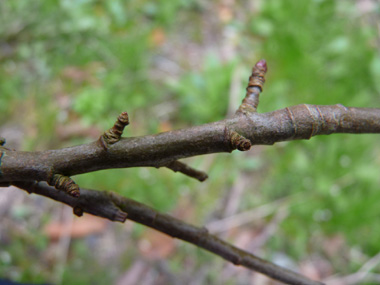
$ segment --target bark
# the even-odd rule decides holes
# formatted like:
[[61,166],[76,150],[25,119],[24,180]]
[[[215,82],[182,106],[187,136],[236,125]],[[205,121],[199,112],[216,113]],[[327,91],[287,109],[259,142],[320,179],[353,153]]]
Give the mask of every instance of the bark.
[[254,68],[248,84],[246,97],[234,116],[229,119],[186,129],[139,137],[121,138],[122,132],[129,122],[127,113],[122,113],[112,128],[105,132],[97,141],[87,144],[61,149],[36,152],[25,152],[8,149],[4,146],[5,140],[0,140],[0,186],[14,185],[29,192],[45,196],[69,205],[73,208],[76,216],[86,212],[115,221],[121,222],[130,219],[196,245],[214,253],[237,265],[241,265],[265,274],[272,278],[290,284],[322,284],[279,267],[231,245],[208,233],[206,229],[198,228],[156,211],[142,204],[111,192],[81,189],[69,176],[105,169],[136,167],[166,167],[202,181],[208,178],[206,174],[176,160],[183,158],[213,153],[249,150],[252,145],[271,145],[277,142],[295,140],[309,139],[314,136],[338,133],[380,133],[380,109],[362,108],[350,108],[339,105],[330,106],[300,105],[262,114],[256,112],[264,82],[264,76],[267,69],[265,61],[259,61]]
[[72,207],[75,214],[79,216],[86,212],[99,216],[104,217],[112,221],[124,222],[127,218],[131,220],[155,229],[168,235],[191,243],[209,251],[231,262],[236,265],[240,265],[264,274],[287,284],[299,284],[312,285],[323,284],[317,281],[313,281],[303,276],[264,260],[248,252],[234,246],[209,233],[206,228],[201,228],[188,224],[169,215],[161,213],[139,202],[121,196],[116,193],[108,191],[99,191],[81,188],[81,194],[79,198],[72,197],[61,191],[57,191],[52,187],[43,182],[27,182],[23,181],[11,183],[15,186],[25,190],[29,193],[33,193],[47,197],[66,204]]
[[182,158],[213,153],[230,152],[237,148],[233,141],[233,133],[237,133],[242,137],[250,141],[250,145],[271,145],[277,142],[295,140],[308,139],[317,135],[326,135],[336,133],[380,133],[380,109],[364,108],[348,108],[341,105],[328,106],[306,105],[294,106],[268,113],[251,113],[239,114],[230,119],[220,121],[195,127],[140,137],[123,138],[105,149],[99,141],[87,144],[62,149],[37,152],[27,152],[11,150],[0,146],[0,182],[11,181],[49,181],[54,174],[69,176],[105,169],[148,166],[155,167],[162,167]]

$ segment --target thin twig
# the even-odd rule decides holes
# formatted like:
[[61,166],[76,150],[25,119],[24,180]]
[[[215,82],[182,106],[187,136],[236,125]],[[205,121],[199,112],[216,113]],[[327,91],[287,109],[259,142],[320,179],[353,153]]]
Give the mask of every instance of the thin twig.
[[169,169],[170,169],[175,172],[179,172],[185,175],[196,179],[201,182],[205,181],[208,177],[208,176],[205,172],[197,170],[191,167],[186,164],[179,161],[174,161],[164,166]]
[[265,81],[265,75],[267,71],[267,64],[265,60],[261,60],[252,68],[252,73],[249,79],[248,85],[246,89],[246,95],[242,103],[238,109],[236,113],[237,115],[241,114],[252,113],[256,112],[259,102],[259,97],[261,92],[262,92]]
[[14,182],[11,184],[28,192],[45,196],[68,205],[75,209],[79,207],[86,212],[115,221],[124,222],[126,218],[155,229],[171,236],[188,242],[205,249],[231,262],[236,265],[240,265],[252,270],[263,273],[269,277],[287,284],[300,284],[311,285],[324,284],[317,281],[311,280],[303,276],[264,260],[250,253],[236,247],[220,239],[216,236],[210,234],[206,228],[199,228],[192,225],[188,224],[169,215],[161,213],[139,202],[121,196],[113,192],[92,190],[81,188],[81,196],[77,198],[72,197],[61,191],[59,191],[43,182]]
[[[374,256],[364,263],[362,267],[356,272],[355,273],[344,276],[338,277],[334,276],[326,279],[326,282],[334,284],[357,284],[364,281],[370,275],[371,275],[370,271],[377,266],[380,262],[380,252]],[[378,281],[380,276],[379,274],[375,274],[370,277],[372,277],[376,276],[376,277]]]
[[137,167],[167,167],[203,181],[208,175],[177,161],[179,159],[199,155],[222,152],[230,152],[236,149],[246,151],[253,145],[269,145],[283,141],[307,139],[317,135],[326,135],[336,133],[380,133],[380,109],[360,108],[348,108],[341,105],[321,106],[304,104],[262,114],[256,112],[265,80],[264,76],[267,70],[266,63],[263,59],[255,65],[250,78],[245,99],[233,118],[191,128],[141,137],[121,138],[124,127],[130,122],[127,113],[122,113],[112,128],[104,133],[100,139],[92,143],[63,149],[37,152],[25,152],[12,150],[4,147],[5,140],[0,140],[0,186],[12,184],[32,193],[36,193],[70,205],[74,209],[74,213],[79,216],[86,212],[115,221],[124,222],[127,218],[156,229],[167,234],[192,243],[216,254],[237,265],[241,265],[265,274],[277,280],[291,284],[321,284],[265,261],[249,253],[235,247],[208,233],[206,229],[197,228],[167,215],[158,212],[142,204],[110,192],[83,189],[80,197],[75,198],[42,182],[33,181],[44,181],[75,196],[79,196],[79,186],[72,181],[70,176],[103,169]]

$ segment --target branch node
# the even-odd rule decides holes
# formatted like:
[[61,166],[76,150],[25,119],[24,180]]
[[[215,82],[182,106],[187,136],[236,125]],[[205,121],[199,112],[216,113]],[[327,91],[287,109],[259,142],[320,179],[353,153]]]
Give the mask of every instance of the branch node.
[[265,75],[267,71],[267,66],[266,62],[263,58],[253,67],[251,76],[249,77],[249,81],[248,85],[246,89],[246,95],[242,103],[236,113],[238,114],[240,113],[244,114],[249,113],[256,112],[259,102],[259,96],[263,89],[263,86],[265,82]]
[[114,221],[116,221],[124,223],[126,220],[128,215],[127,213],[120,210],[119,210],[115,213],[114,217]]
[[83,210],[81,207],[75,206],[73,209],[74,216],[75,215],[79,217],[83,216],[84,211]]
[[56,189],[61,190],[67,193],[71,196],[76,198],[80,196],[80,190],[78,185],[69,177],[59,174],[54,174],[49,181],[47,181],[49,185],[54,186]]
[[27,194],[32,194],[34,193],[36,188],[38,185],[38,181],[33,181],[30,185],[30,186],[26,191],[29,193]]
[[238,266],[242,264],[242,258],[239,256],[237,256],[235,260],[232,261],[234,265]]
[[124,129],[129,123],[129,118],[127,112],[122,112],[119,116],[115,123],[113,127],[108,130],[101,136],[99,140],[102,146],[105,150],[109,147],[107,146],[110,145],[117,143],[120,139],[122,135]]
[[203,226],[204,227],[200,227],[198,232],[197,237],[199,239],[208,235],[209,235],[209,232],[207,228]]
[[250,140],[241,135],[234,131],[231,131],[230,134],[230,142],[231,146],[233,149],[237,149],[241,151],[248,151],[251,147],[252,145]]

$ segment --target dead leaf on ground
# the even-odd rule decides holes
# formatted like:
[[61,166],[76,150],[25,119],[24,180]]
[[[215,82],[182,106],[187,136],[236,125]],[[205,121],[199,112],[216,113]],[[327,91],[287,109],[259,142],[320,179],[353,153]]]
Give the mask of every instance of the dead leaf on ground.
[[108,221],[104,219],[88,214],[85,214],[81,217],[75,217],[72,223],[70,222],[52,222],[46,225],[44,229],[44,233],[52,240],[57,240],[63,236],[68,234],[72,238],[82,238],[91,235],[95,234],[99,234],[105,231]]
[[225,23],[226,23],[230,22],[233,18],[233,11],[230,6],[224,5],[220,5],[218,8],[218,16],[221,21]]
[[166,36],[165,31],[161,28],[155,28],[152,32],[150,36],[150,39],[151,43],[155,46],[159,46],[163,44],[166,40]]
[[323,249],[327,256],[332,257],[341,255],[342,252],[348,252],[345,250],[346,244],[345,240],[343,236],[339,234],[330,237],[326,237],[324,241],[323,242]]
[[319,258],[314,258],[310,260],[306,260],[301,263],[300,266],[300,273],[312,279],[316,280],[320,280],[329,276],[333,274],[333,269],[331,265],[328,261],[318,257]]
[[146,229],[139,241],[138,246],[140,253],[145,257],[150,260],[155,260],[164,259],[171,255],[175,250],[176,245],[175,244],[175,240],[169,236],[152,229]]

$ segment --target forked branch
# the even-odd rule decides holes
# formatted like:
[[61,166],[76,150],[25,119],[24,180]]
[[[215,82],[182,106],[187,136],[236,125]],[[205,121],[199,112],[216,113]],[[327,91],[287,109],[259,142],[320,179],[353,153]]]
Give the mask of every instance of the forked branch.
[[262,114],[256,113],[267,70],[266,62],[262,59],[254,67],[248,84],[246,96],[233,118],[190,128],[140,137],[121,138],[124,127],[130,123],[126,111],[120,115],[112,128],[107,131],[95,142],[68,148],[38,152],[25,152],[12,150],[4,147],[5,140],[0,138],[0,187],[12,184],[25,190],[49,197],[72,206],[76,215],[86,212],[115,221],[124,222],[127,218],[143,224],[206,249],[232,262],[263,273],[275,279],[291,284],[320,284],[272,264],[227,243],[208,233],[207,230],[194,227],[167,215],[158,212],[142,204],[110,192],[80,189],[69,176],[103,169],[137,167],[165,167],[203,181],[207,178],[207,174],[178,161],[178,159],[211,153],[230,152],[234,150],[247,151],[254,145],[271,145],[277,142],[293,140],[308,139],[317,135],[326,135],[336,133],[380,133],[380,109],[360,108],[349,108],[341,105],[321,106],[304,104]]
[[[28,152],[16,151],[0,146],[0,182],[25,180],[30,181],[49,181],[53,175],[57,174],[65,176],[70,176],[104,169],[138,167],[168,167],[174,170],[171,163],[183,158],[212,153],[230,152],[236,149],[244,151],[255,145],[271,145],[277,142],[294,140],[309,139],[314,136],[338,133],[380,133],[380,109],[343,107],[342,105],[324,106],[302,104],[268,113],[249,112],[244,114],[238,113],[233,118],[195,127],[140,137],[121,138],[118,142],[108,146],[106,150],[97,142],[62,149],[37,152]],[[176,167],[175,170],[189,175],[190,172],[183,168]]]

